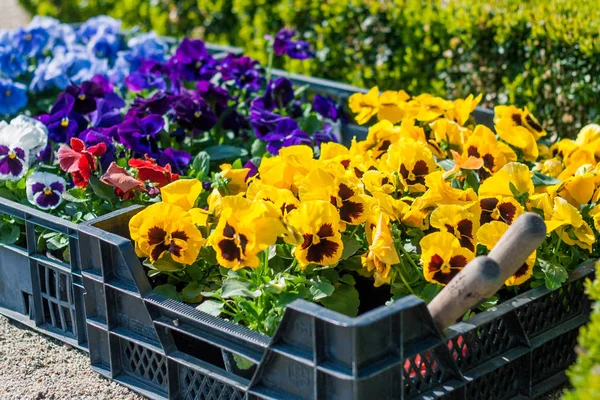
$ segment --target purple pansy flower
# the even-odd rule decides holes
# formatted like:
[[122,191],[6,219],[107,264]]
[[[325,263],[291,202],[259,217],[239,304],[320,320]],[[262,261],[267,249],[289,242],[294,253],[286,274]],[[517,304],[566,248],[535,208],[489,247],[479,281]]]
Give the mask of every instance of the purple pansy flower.
[[92,80],[83,82],[81,85],[71,84],[65,90],[65,92],[73,96],[75,103],[73,107],[73,111],[83,114],[87,114],[96,110],[97,106],[96,99],[104,99],[111,108],[121,108],[125,106],[124,100],[112,91],[112,86],[106,79],[96,75]]
[[294,96],[293,84],[290,80],[284,77],[282,77],[275,80],[271,80],[268,84],[264,96],[256,100],[256,105],[270,111],[274,110],[276,108],[283,109],[293,100]]
[[244,164],[243,168],[248,168],[249,170],[248,174],[246,176],[245,180],[246,182],[251,178],[257,175],[258,173],[258,166],[250,159]]
[[76,136],[87,127],[87,120],[79,113],[73,110],[75,103],[75,99],[72,95],[63,92],[59,96],[57,101],[52,108],[50,114],[40,116],[39,119],[48,127],[49,137],[53,142],[62,143],[68,142],[71,138]]
[[208,103],[210,107],[219,112],[226,108],[228,104],[230,98],[229,94],[226,89],[220,87],[214,84],[209,81],[203,80],[205,81],[198,81],[196,85],[199,96]]
[[277,123],[275,131],[265,136],[264,140],[267,140],[267,149],[271,154],[276,155],[282,147],[286,147],[294,145],[300,145],[302,144],[312,146],[312,141],[309,135],[305,132],[299,129],[297,121],[287,117],[282,119]]
[[157,136],[164,126],[164,118],[160,115],[152,114],[142,118],[136,116],[126,117],[125,121],[118,127],[118,135],[122,144],[127,148],[131,150],[138,155],[142,156],[147,154],[155,159],[158,152]]
[[254,131],[257,138],[265,140],[266,136],[275,131],[278,122],[286,118],[278,114],[265,110],[253,103],[250,109],[251,112],[249,117],[250,123]]
[[319,147],[324,143],[332,142],[339,143],[339,138],[335,135],[332,125],[326,124],[322,130],[318,131],[313,134],[313,139],[317,147]]
[[184,38],[178,47],[175,53],[168,61],[168,68],[171,72],[172,79],[177,81],[181,79],[188,81],[196,81],[205,79],[209,79],[214,75],[217,63],[207,51],[203,41],[195,39]]
[[148,89],[157,89],[164,92],[167,88],[166,82],[163,76],[163,71],[164,67],[156,61],[152,60],[143,60],[141,64],[140,68],[125,78],[125,82],[129,90],[136,92],[142,91]]
[[35,172],[26,179],[26,187],[27,197],[30,203],[41,209],[46,210],[53,209],[59,206],[62,201],[62,196],[66,188],[66,181],[62,178],[54,174],[43,172]]
[[90,121],[94,127],[104,128],[114,126],[120,124],[122,121],[121,112],[117,109],[112,107],[111,103],[105,99],[99,98],[96,101],[96,110],[90,114]]
[[292,58],[302,60],[312,58],[314,58],[315,55],[311,47],[307,42],[300,40],[295,40],[291,39],[297,34],[293,29],[282,28],[276,35],[273,43],[274,53],[279,56],[285,54]]
[[220,71],[222,74],[222,79],[225,81],[229,81],[233,80],[240,89],[244,89],[251,92],[259,90],[263,83],[264,79],[262,76],[263,70],[258,61],[246,56],[237,57],[230,53],[227,57],[222,60],[220,67]]
[[160,166],[165,166],[169,163],[171,165],[173,172],[180,174],[185,173],[186,168],[189,164],[191,160],[191,155],[187,152],[183,150],[176,150],[173,148],[168,148],[161,152],[158,157],[157,162]]
[[316,94],[313,100],[313,109],[322,116],[331,120],[336,121],[339,117],[343,122],[346,118],[343,109],[332,97],[328,96],[323,96]]
[[183,96],[173,103],[173,108],[177,121],[182,128],[190,130],[195,134],[199,132],[208,131],[213,128],[216,123],[217,118],[204,100],[198,97]]
[[23,177],[27,172],[29,165],[29,152],[26,150],[11,143],[6,143],[0,139],[0,178],[4,180],[16,181]]
[[172,103],[173,103],[179,99],[179,95],[169,95],[164,92],[159,92],[147,99],[141,97],[135,98],[132,104],[127,111],[127,117],[134,116],[143,117],[152,114],[165,115],[171,108]]

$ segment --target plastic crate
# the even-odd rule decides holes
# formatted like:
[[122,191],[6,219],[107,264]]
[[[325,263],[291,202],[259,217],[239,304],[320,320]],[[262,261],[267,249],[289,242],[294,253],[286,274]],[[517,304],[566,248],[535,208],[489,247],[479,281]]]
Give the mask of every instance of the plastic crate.
[[[91,362],[96,371],[149,397],[159,399],[361,399],[369,397],[379,399],[414,399],[418,398],[491,399],[532,398],[566,382],[564,371],[573,361],[578,328],[588,320],[590,305],[583,289],[583,280],[594,272],[590,262],[579,267],[562,287],[554,291],[538,287],[441,332],[434,325],[425,303],[414,296],[408,296],[388,306],[382,306],[354,319],[300,299],[289,306],[275,335],[270,338],[154,293],[128,234],[128,220],[142,209],[136,206],[80,226],[79,234],[83,282],[86,289],[86,306]],[[227,367],[221,354],[243,356],[257,366],[249,375]]]

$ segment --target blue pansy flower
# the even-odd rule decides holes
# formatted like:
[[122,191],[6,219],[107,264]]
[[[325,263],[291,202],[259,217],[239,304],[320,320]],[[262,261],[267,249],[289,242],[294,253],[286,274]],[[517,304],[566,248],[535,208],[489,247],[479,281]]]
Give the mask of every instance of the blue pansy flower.
[[119,33],[121,25],[121,21],[115,19],[109,16],[101,15],[89,19],[81,25],[77,32],[78,36],[83,38],[89,40],[94,36],[101,30],[102,30],[104,34],[110,34],[115,35]]
[[25,85],[6,79],[0,78],[0,115],[13,115],[17,113],[26,106],[28,101],[27,92]]
[[0,75],[5,76],[12,78],[17,77],[27,71],[28,64],[22,53],[10,47],[0,47]]

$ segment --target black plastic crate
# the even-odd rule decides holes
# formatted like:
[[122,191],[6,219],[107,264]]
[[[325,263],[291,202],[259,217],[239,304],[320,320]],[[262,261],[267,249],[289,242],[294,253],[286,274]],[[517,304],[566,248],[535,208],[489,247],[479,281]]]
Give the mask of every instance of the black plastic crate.
[[[90,255],[82,264],[82,274],[87,293],[88,326],[91,334],[104,339],[90,342],[91,363],[100,373],[152,398],[219,399],[360,399],[370,397],[380,399],[448,398],[453,399],[503,399],[536,397],[567,381],[563,371],[573,362],[578,328],[587,321],[590,307],[589,301],[583,291],[583,280],[593,274],[593,263],[587,263],[578,268],[562,288],[552,291],[538,287],[441,332],[434,325],[425,303],[414,296],[408,296],[389,306],[383,306],[355,318],[345,316],[300,299],[288,307],[277,331],[272,338],[262,335],[154,293],[127,233],[129,219],[142,208],[132,207],[79,226],[81,253]],[[232,370],[223,360],[223,355],[241,355],[256,365],[250,374]],[[89,305],[103,301],[107,303],[103,321]],[[531,322],[543,318],[543,323]]]

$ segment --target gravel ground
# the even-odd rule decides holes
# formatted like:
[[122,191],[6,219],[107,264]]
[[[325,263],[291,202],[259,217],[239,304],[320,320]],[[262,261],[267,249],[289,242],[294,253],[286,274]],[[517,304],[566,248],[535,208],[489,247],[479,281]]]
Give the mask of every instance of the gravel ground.
[[138,400],[145,399],[119,384],[106,380],[90,368],[89,359],[85,353],[33,331],[21,324],[11,321],[0,315],[0,400],[21,400],[26,399],[39,400],[46,399],[50,400],[67,399],[111,399]]

